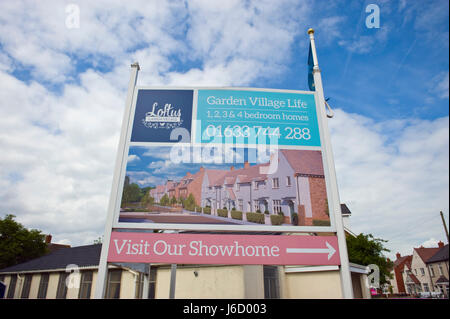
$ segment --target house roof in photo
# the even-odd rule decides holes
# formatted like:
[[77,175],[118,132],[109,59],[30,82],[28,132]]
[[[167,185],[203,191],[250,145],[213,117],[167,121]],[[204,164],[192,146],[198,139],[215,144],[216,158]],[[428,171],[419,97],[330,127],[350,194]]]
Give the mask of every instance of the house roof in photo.
[[414,248],[414,249],[422,260],[426,263],[431,257],[437,253],[440,249],[439,247],[431,248],[420,247],[418,248]]
[[444,261],[448,261],[449,259],[449,246],[447,243],[446,245],[439,249],[434,255],[429,258],[426,262],[429,263]]
[[284,155],[296,174],[309,175],[316,175],[323,176],[324,174],[322,159],[322,155],[320,151],[292,150],[283,149],[281,152]]
[[342,215],[351,215],[351,211],[350,210],[347,206],[346,204],[340,204],[341,206],[341,211]]

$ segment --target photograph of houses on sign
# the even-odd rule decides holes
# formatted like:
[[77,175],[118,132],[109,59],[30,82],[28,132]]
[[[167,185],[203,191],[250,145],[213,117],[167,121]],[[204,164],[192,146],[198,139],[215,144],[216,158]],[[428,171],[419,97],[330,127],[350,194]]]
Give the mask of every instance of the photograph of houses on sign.
[[260,160],[251,160],[250,153],[258,150],[246,149],[233,150],[236,160],[232,163],[192,163],[176,163],[170,158],[171,148],[158,146],[130,146],[124,181],[119,218],[119,222],[148,223],[256,225],[307,226],[331,226],[321,151],[311,150],[299,150],[283,149],[277,150],[268,157],[254,156]]

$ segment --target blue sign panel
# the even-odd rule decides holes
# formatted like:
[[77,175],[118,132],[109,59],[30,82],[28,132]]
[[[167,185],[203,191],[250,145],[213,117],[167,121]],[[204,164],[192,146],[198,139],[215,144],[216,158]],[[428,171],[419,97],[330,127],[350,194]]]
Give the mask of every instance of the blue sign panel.
[[154,142],[175,143],[179,140],[171,140],[170,135],[173,129],[178,128],[185,128],[190,134],[191,130],[192,114],[193,90],[159,90],[139,89],[137,96],[136,105],[131,138],[131,142]]
[[222,143],[235,143],[240,139],[249,144],[261,144],[265,139],[268,144],[270,138],[276,138],[278,145],[301,146],[321,146],[314,95],[301,93],[236,90],[198,90],[197,121],[195,143],[206,143],[216,141]]

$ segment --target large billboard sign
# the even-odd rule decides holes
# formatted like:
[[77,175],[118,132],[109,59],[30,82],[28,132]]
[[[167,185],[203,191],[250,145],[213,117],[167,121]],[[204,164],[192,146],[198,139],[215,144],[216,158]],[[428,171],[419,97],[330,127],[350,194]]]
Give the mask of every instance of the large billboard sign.
[[[313,30],[309,29],[315,91],[244,88],[179,87],[175,88],[136,87],[139,66],[136,62],[132,67],[105,229],[105,244],[102,249],[97,282],[96,298],[104,297],[108,262],[232,264],[315,265],[340,265],[343,297],[351,298],[353,294],[335,171],[325,111],[325,101],[315,48]],[[281,233],[304,233],[298,236],[276,235]],[[305,233],[323,233],[324,236],[305,236]]]
[[328,199],[330,185],[327,181],[329,174],[322,147],[324,136],[315,92],[284,90],[240,88],[157,88],[136,87],[126,128],[126,138],[114,210],[114,228],[197,230],[288,231],[333,231],[334,225],[331,203]]

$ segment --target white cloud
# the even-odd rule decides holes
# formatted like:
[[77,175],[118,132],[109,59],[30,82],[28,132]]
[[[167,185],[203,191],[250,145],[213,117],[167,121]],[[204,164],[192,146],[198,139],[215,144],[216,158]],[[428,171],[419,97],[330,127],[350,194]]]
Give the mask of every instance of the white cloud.
[[434,248],[438,247],[438,244],[439,240],[437,240],[434,238],[430,238],[422,243],[418,246],[415,248],[422,246],[426,248]]
[[352,213],[351,223],[355,232],[372,233],[374,236],[389,240],[387,246],[405,250],[410,249],[412,244],[443,234],[439,213],[442,209],[448,216],[449,163],[449,118],[445,117],[433,121],[419,120],[401,120],[376,123],[369,119],[358,115],[345,113],[341,110],[336,110],[334,119],[329,120],[331,131],[341,202],[347,203]]
[[[76,245],[92,243],[103,231],[128,82],[130,63],[139,60],[141,67],[138,84],[153,85],[221,86],[250,84],[260,77],[281,75],[290,58],[297,37],[305,32],[310,17],[309,4],[295,1],[222,2],[220,6],[210,1],[169,2],[151,1],[131,1],[125,7],[121,1],[77,1],[80,8],[80,29],[65,28],[65,2],[45,1],[2,1],[0,13],[0,146],[0,214],[13,213],[27,226],[52,233],[54,241]],[[434,121],[408,120],[377,123],[367,118],[337,110],[335,119],[330,120],[341,198],[353,212],[352,222],[356,231],[369,232],[389,240],[389,245],[402,249],[408,243],[422,242],[430,238],[439,238],[436,234],[441,228],[437,212],[448,210],[448,117]],[[337,28],[343,21],[342,17],[333,16],[316,21],[326,42],[338,38]],[[169,154],[145,154],[159,159],[160,168],[175,178],[177,173],[167,161]],[[136,173],[132,178],[140,185],[165,182],[154,176]],[[438,79],[439,97],[448,89],[448,71],[445,77]],[[20,81],[10,73],[23,70],[31,72],[27,81]],[[54,92],[47,83],[61,85],[61,90]],[[381,32],[376,43],[384,40]]]
[[449,97],[449,71],[445,72],[442,72],[434,77],[431,81],[431,83],[430,92],[435,93],[439,98],[444,99],[448,99]]
[[135,162],[140,161],[140,160],[139,156],[132,154],[130,155],[128,155],[127,163],[131,163]]

